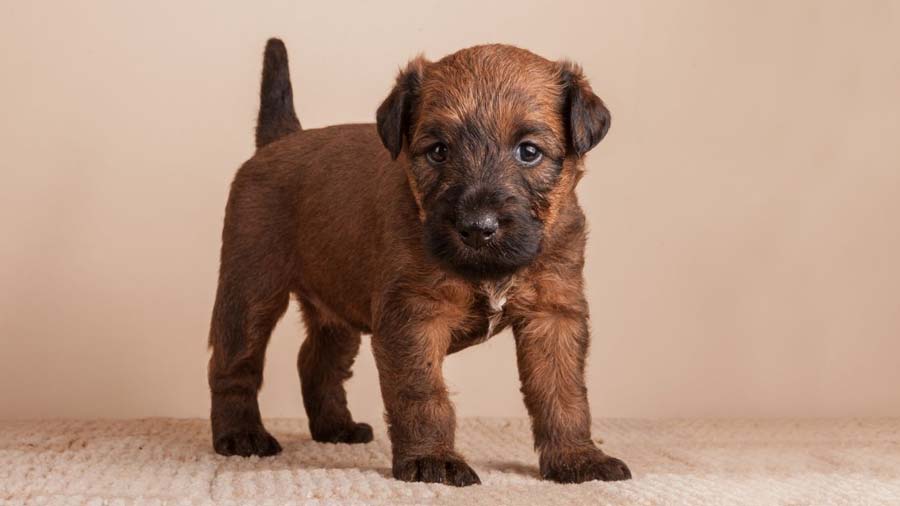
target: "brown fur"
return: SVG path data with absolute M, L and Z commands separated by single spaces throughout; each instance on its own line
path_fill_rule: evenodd
M 288 70 L 265 69 L 271 86 L 261 96 L 277 125 L 260 125 L 266 140 L 236 174 L 226 210 L 219 285 L 210 333 L 213 447 L 224 455 L 273 455 L 281 449 L 261 423 L 256 397 L 261 384 L 265 347 L 292 294 L 299 300 L 308 334 L 297 361 L 312 435 L 316 441 L 355 443 L 371 441 L 371 427 L 354 421 L 348 409 L 343 384 L 348 378 L 363 333 L 371 333 L 393 452 L 393 473 L 398 479 L 464 485 L 478 483 L 478 477 L 454 449 L 455 416 L 442 375 L 443 358 L 511 326 L 515 335 L 522 390 L 532 421 L 542 477 L 563 482 L 626 479 L 631 473 L 621 461 L 607 456 L 591 442 L 590 417 L 584 381 L 584 365 L 588 347 L 588 311 L 581 286 L 586 223 L 573 191 L 583 171 L 582 158 L 606 133 L 610 115 L 574 65 L 548 61 L 518 48 L 497 45 L 468 48 L 434 63 L 418 57 L 398 76 L 397 84 L 378 111 L 378 125 L 346 125 L 302 131 L 292 114 L 279 114 L 278 105 L 291 85 L 277 78 Z M 490 247 L 473 252 L 459 244 L 452 218 L 470 206 L 495 209 L 503 225 Z M 540 145 L 544 158 L 532 168 L 522 168 L 509 154 L 523 138 Z M 424 155 L 440 138 L 453 145 L 452 162 L 438 169 Z M 499 313 L 501 297 L 509 300 Z

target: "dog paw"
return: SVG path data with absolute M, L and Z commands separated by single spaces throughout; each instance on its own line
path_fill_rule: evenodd
M 312 437 L 314 441 L 326 443 L 338 443 L 355 444 L 368 443 L 373 440 L 373 429 L 369 424 L 363 423 L 353 423 L 349 425 L 335 428 L 330 428 L 327 430 L 318 430 L 312 432 Z
M 276 455 L 283 450 L 277 440 L 261 427 L 257 429 L 245 430 L 230 432 L 214 438 L 214 449 L 219 455 L 230 456 L 235 455 L 247 457 L 254 455 L 263 457 Z
M 542 462 L 541 469 L 542 478 L 561 483 L 578 483 L 595 480 L 606 481 L 616 481 L 632 479 L 631 472 L 627 465 L 619 459 L 607 455 L 598 449 L 559 455 Z
M 395 462 L 393 469 L 393 474 L 396 479 L 409 482 L 440 483 L 453 486 L 462 487 L 481 483 L 480 479 L 472 468 L 461 458 L 453 456 L 434 456 L 432 457 L 423 457 Z

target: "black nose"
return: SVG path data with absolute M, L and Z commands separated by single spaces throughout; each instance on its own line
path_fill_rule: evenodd
M 463 242 L 469 246 L 475 248 L 479 248 L 489 241 L 494 237 L 499 227 L 498 218 L 496 212 L 484 210 L 463 216 L 458 222 L 457 227 L 458 231 Z

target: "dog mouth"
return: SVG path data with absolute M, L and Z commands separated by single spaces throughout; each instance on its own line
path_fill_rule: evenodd
M 542 223 L 533 219 L 524 220 L 500 217 L 498 230 L 484 238 L 482 230 L 459 230 L 454 220 L 444 219 L 437 222 L 426 220 L 425 227 L 426 246 L 429 251 L 443 266 L 465 278 L 476 280 L 503 278 L 512 274 L 532 263 L 540 251 L 542 232 Z

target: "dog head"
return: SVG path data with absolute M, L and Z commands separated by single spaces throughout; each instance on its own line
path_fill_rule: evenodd
M 393 90 L 377 111 L 377 127 L 381 139 L 393 158 L 405 154 L 407 177 L 423 221 L 428 250 L 449 269 L 469 279 L 497 278 L 509 275 L 535 260 L 561 206 L 570 198 L 583 169 L 582 157 L 604 137 L 610 125 L 609 111 L 591 89 L 578 66 L 567 62 L 552 62 L 521 49 L 501 44 L 467 48 L 433 63 L 419 56 L 400 72 Z

